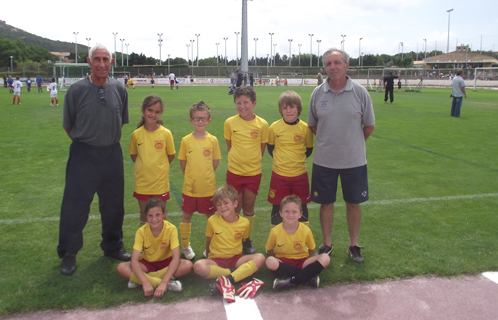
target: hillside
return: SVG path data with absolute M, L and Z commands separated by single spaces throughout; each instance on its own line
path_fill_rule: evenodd
M 5 23 L 5 21 L 0 21 L 0 37 L 2 37 L 11 40 L 22 39 L 27 46 L 32 45 L 41 47 L 51 52 L 74 52 L 74 43 L 68 42 L 56 41 L 41 37 L 12 26 Z M 85 45 L 79 44 L 78 46 L 85 50 L 86 50 Z

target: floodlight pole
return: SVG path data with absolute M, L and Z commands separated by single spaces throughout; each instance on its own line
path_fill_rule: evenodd
M 11 68 L 10 72 L 12 73 L 13 71 L 13 56 L 10 56 Z
M 124 57 L 123 50 L 124 52 L 123 47 L 123 43 L 125 39 L 120 39 L 120 40 L 122 44 L 122 52 L 121 50 L 122 56 L 122 68 L 124 65 Z
M 300 66 L 300 49 L 302 45 L 303 44 L 298 44 L 299 51 L 298 66 Z
M 193 53 L 193 42 L 194 44 L 195 40 L 190 40 L 191 44 L 191 53 L 192 63 L 192 67 L 194 66 Z
M 247 7 L 247 0 L 242 0 L 242 13 L 241 36 L 241 72 L 247 75 L 248 75 L 249 71 L 248 62 L 248 54 L 249 56 L 248 49 L 248 40 L 249 42 L 248 34 L 248 30 Z
M 115 56 L 114 67 L 118 66 L 117 65 L 116 59 L 117 61 L 116 57 L 117 59 L 116 52 L 116 34 L 117 36 L 118 32 L 112 32 L 112 33 L 114 36 L 114 58 Z
M 241 33 L 239 32 L 234 32 L 236 36 L 236 65 L 238 68 L 238 35 Z
M 187 65 L 189 66 L 190 65 L 189 62 L 189 50 L 190 44 L 186 44 L 187 50 Z
M 219 58 L 218 51 L 218 47 L 220 43 L 214 43 L 216 44 L 216 48 L 217 56 L 216 54 L 217 64 L 217 68 L 219 65 Z
M 87 44 L 88 54 L 87 55 L 89 56 L 90 47 L 90 43 L 89 43 L 91 39 L 92 38 L 86 38 L 88 45 Z
M 361 40 L 364 38 L 359 38 L 359 65 L 361 68 Z
M 423 39 L 424 43 L 425 43 L 424 46 L 424 59 L 426 58 L 427 48 L 427 39 Z
M 227 53 L 226 42 L 228 39 L 228 37 L 224 37 L 223 39 L 225 42 L 225 60 L 224 58 L 225 62 L 225 66 L 227 66 Z
M 403 52 L 403 42 L 400 42 L 402 57 L 402 61 L 404 57 Z
M 317 60 L 317 66 L 320 67 L 320 59 L 319 52 L 319 48 L 320 42 L 323 40 L 316 40 L 318 45 Z
M 168 54 L 168 73 L 170 73 L 170 54 Z
M 346 35 L 341 35 L 341 36 L 343 39 L 341 43 L 342 47 L 341 45 L 341 50 L 345 51 L 344 50 L 345 44 L 345 39 Z
M 257 41 L 260 39 L 258 38 L 254 38 L 255 44 L 255 66 L 257 66 Z
M 273 62 L 273 66 L 276 66 L 276 48 L 277 44 L 273 44 L 274 49 L 273 51 L 274 55 Z
M 125 44 L 125 45 L 127 48 L 127 66 L 129 66 L 129 57 L 128 50 L 129 44 Z
M 163 34 L 164 33 L 159 33 L 157 34 L 159 37 L 158 42 L 159 48 L 159 65 L 162 65 L 162 61 L 161 50 L 163 39 L 161 39 L 161 38 Z
M 79 32 L 73 32 L 73 33 L 75 36 L 75 63 L 77 63 L 77 34 L 78 36 Z
M 454 10 L 453 8 L 448 10 L 447 9 L 448 15 L 448 28 L 447 45 L 447 53 L 449 53 L 449 44 L 450 28 L 450 13 Z
M 197 67 L 199 67 L 199 43 L 198 39 L 200 35 L 201 34 L 195 34 L 195 35 L 197 38 L 197 60 L 196 58 L 197 62 Z
M 291 42 L 294 40 L 292 39 L 288 39 L 289 43 L 289 67 L 291 67 Z
M 314 34 L 308 34 L 310 37 L 310 67 L 312 67 L 312 38 Z
M 272 60 L 273 58 L 273 51 L 272 53 L 273 48 L 272 35 L 273 37 L 274 33 L 269 33 L 269 34 L 271 38 L 270 52 L 270 56 Z

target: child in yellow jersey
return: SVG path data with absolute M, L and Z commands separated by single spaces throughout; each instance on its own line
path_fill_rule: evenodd
M 129 147 L 129 153 L 134 163 L 134 169 L 135 187 L 133 196 L 138 200 L 140 211 L 140 223 L 147 223 L 144 209 L 147 201 L 152 197 L 158 198 L 164 203 L 170 199 L 169 193 L 170 189 L 169 182 L 169 174 L 170 164 L 173 160 L 175 155 L 174 143 L 171 131 L 162 126 L 163 121 L 159 119 L 164 110 L 164 104 L 161 98 L 155 95 L 151 95 L 146 97 L 142 105 L 142 110 L 143 116 L 136 129 L 132 134 Z
M 181 282 L 174 279 L 184 276 L 192 270 L 192 263 L 186 260 L 180 259 L 180 252 L 176 227 L 164 219 L 165 215 L 165 210 L 163 202 L 156 198 L 151 198 L 146 204 L 146 211 L 147 224 L 139 228 L 136 234 L 131 258 L 131 262 L 120 263 L 117 267 L 118 274 L 130 280 L 128 286 L 130 289 L 142 285 L 145 296 L 149 296 L 162 297 L 166 290 L 177 292 L 181 292 L 182 286 Z
M 281 200 L 287 195 L 295 194 L 301 198 L 303 214 L 299 221 L 308 224 L 308 210 L 307 205 L 310 201 L 310 191 L 306 160 L 311 154 L 313 150 L 313 135 L 307 123 L 299 119 L 302 109 L 302 99 L 295 91 L 288 91 L 281 94 L 278 103 L 279 111 L 283 118 L 275 122 L 270 126 L 269 133 L 269 138 L 267 148 L 269 153 L 273 158 L 273 163 L 272 174 L 267 201 L 273 205 L 271 216 L 271 226 L 274 227 L 283 221 L 279 213 Z
M 254 207 L 260 184 L 262 168 L 261 161 L 268 139 L 269 126 L 266 121 L 253 113 L 254 108 L 257 103 L 255 90 L 249 86 L 237 87 L 234 93 L 234 101 L 239 114 L 226 119 L 224 126 L 224 136 L 226 140 L 228 155 L 228 163 L 226 181 L 227 185 L 233 186 L 238 191 L 238 204 L 236 208 L 236 214 L 242 211 L 244 216 L 249 220 L 250 226 L 247 240 L 243 242 L 244 254 L 252 254 L 256 252 L 251 240 L 251 236 L 254 223 Z
M 282 223 L 271 229 L 266 247 L 269 256 L 266 261 L 266 266 L 277 278 L 274 282 L 273 288 L 277 290 L 289 288 L 304 283 L 308 283 L 315 288 L 319 286 L 319 279 L 318 275 L 330 262 L 330 258 L 328 254 L 313 255 L 315 248 L 315 244 L 311 230 L 304 224 L 299 222 L 299 218 L 302 216 L 301 201 L 299 197 L 295 195 L 289 195 L 282 200 L 280 208 L 280 214 L 283 220 Z
M 182 200 L 182 209 L 183 213 L 180 228 L 181 246 L 184 257 L 190 260 L 194 258 L 195 254 L 190 245 L 191 219 L 195 211 L 205 215 L 208 219 L 217 211 L 211 199 L 216 189 L 215 171 L 221 158 L 220 150 L 217 138 L 206 132 L 206 127 L 211 121 L 211 109 L 202 101 L 190 106 L 190 115 L 189 122 L 193 125 L 194 129 L 192 133 L 182 138 L 180 149 L 178 156 L 184 177 Z
M 196 261 L 194 265 L 194 272 L 203 278 L 208 279 L 218 279 L 217 287 L 222 293 L 227 302 L 235 302 L 235 295 L 233 283 L 251 276 L 264 265 L 265 259 L 263 255 L 259 253 L 248 255 L 242 255 L 242 241 L 248 237 L 249 221 L 245 218 L 240 216 L 235 212 L 238 202 L 238 195 L 236 190 L 230 186 L 222 186 L 215 191 L 212 200 L 216 207 L 218 213 L 209 218 L 207 223 L 206 234 L 207 238 L 206 245 L 206 252 L 208 258 Z M 255 294 L 263 282 L 257 279 L 254 279 L 248 283 L 243 285 L 239 292 L 245 293 L 253 298 Z M 231 269 L 235 269 L 232 273 Z

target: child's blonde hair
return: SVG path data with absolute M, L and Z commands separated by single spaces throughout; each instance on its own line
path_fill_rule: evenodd
M 238 194 L 235 188 L 231 186 L 220 186 L 215 192 L 212 198 L 212 201 L 215 206 L 218 201 L 227 198 L 233 202 L 235 202 L 238 198 Z
M 165 204 L 160 199 L 152 197 L 147 201 L 145 207 L 144 212 L 147 216 L 148 211 L 153 208 L 158 207 L 160 207 L 164 215 L 165 211 Z
M 205 104 L 203 100 L 202 100 L 197 103 L 193 104 L 190 108 L 190 118 L 192 118 L 194 113 L 200 111 L 207 111 L 208 115 L 208 118 L 210 118 L 211 114 L 211 109 Z
M 161 115 L 164 111 L 164 104 L 162 100 L 159 96 L 155 95 L 150 95 L 145 98 L 141 107 L 142 117 L 140 121 L 137 125 L 137 129 L 144 125 L 145 121 L 143 114 L 144 114 L 145 109 L 149 106 L 154 105 L 159 102 L 161 109 Z M 163 124 L 163 120 L 158 119 L 157 123 L 161 125 Z
M 292 194 L 293 195 L 289 195 L 283 198 L 280 205 L 280 211 L 282 210 L 285 205 L 290 203 L 294 203 L 297 205 L 298 205 L 300 211 L 302 211 L 302 202 L 300 198 L 296 195 Z
M 278 106 L 280 114 L 283 116 L 282 110 L 285 104 L 286 105 L 296 105 L 298 110 L 298 115 L 299 117 L 302 111 L 302 100 L 300 96 L 294 91 L 288 91 L 282 93 L 278 101 Z

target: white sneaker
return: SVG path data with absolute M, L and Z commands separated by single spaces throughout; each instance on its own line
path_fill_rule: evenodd
M 180 292 L 182 291 L 182 284 L 180 281 L 176 280 L 170 280 L 167 284 L 167 291 Z
M 141 286 L 133 282 L 129 281 L 128 283 L 128 287 L 129 289 L 133 289 L 138 287 Z
M 54 106 L 52 103 L 50 106 Z
M 192 260 L 195 256 L 195 254 L 190 245 L 189 245 L 182 248 L 182 252 L 184 256 L 187 260 Z

